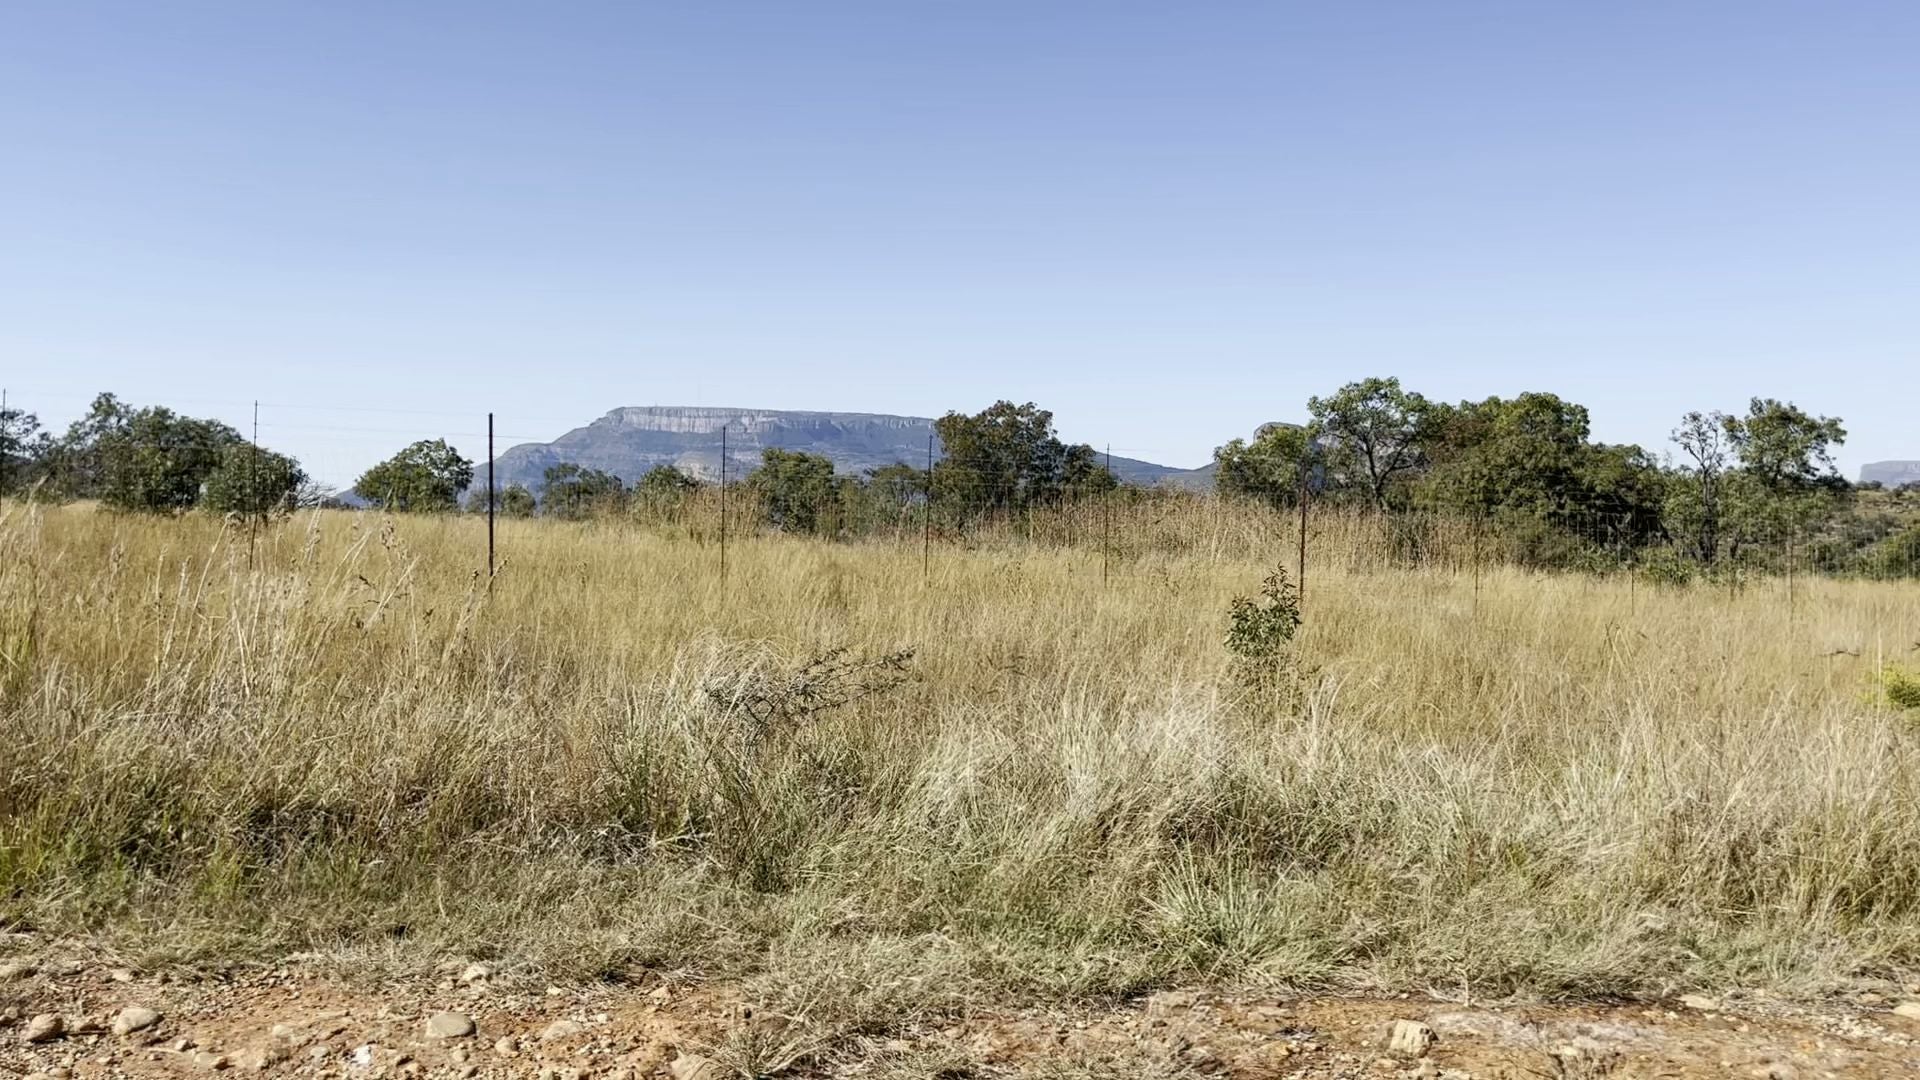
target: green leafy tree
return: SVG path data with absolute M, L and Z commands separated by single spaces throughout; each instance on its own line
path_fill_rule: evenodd
M 510 484 L 504 489 L 495 489 L 492 508 L 497 516 L 516 518 L 526 518 L 534 516 L 538 504 L 531 491 L 519 484 Z M 466 501 L 465 508 L 468 512 L 483 515 L 488 512 L 488 490 L 475 488 L 469 491 Z
M 1389 509 L 1395 485 L 1416 473 L 1427 461 L 1428 438 L 1433 424 L 1433 409 L 1422 395 L 1404 390 L 1397 378 L 1371 378 L 1348 384 L 1329 397 L 1310 397 L 1309 410 L 1313 418 L 1313 434 L 1318 437 L 1327 455 L 1330 475 L 1344 485 L 1363 489 L 1367 498 L 1382 510 Z
M 1002 400 L 972 417 L 952 411 L 934 422 L 944 455 L 934 468 L 933 489 L 937 499 L 963 513 L 991 510 L 1020 510 L 1059 502 L 1070 490 L 1076 494 L 1115 487 L 1091 446 L 1068 446 L 1055 435 L 1051 413 L 1031 403 L 1017 405 Z
M 537 504 L 536 498 L 528 488 L 519 484 L 510 484 L 502 491 L 497 507 L 497 513 L 510 518 L 529 518 L 535 515 Z
M 1726 420 L 1727 439 L 1740 462 L 1741 468 L 1771 495 L 1793 495 L 1845 486 L 1835 467 L 1831 451 L 1845 442 L 1846 434 L 1839 418 L 1813 416 L 1791 403 L 1772 399 L 1752 398 L 1746 416 Z
M 651 467 L 634 486 L 633 494 L 650 504 L 661 506 L 676 506 L 702 486 L 697 478 L 671 464 L 662 464 Z
M 24 491 L 39 479 L 46 464 L 52 447 L 51 437 L 41 429 L 37 416 L 16 408 L 0 409 L 0 495 Z
M 1216 449 L 1214 454 L 1216 490 L 1224 495 L 1256 498 L 1276 507 L 1295 505 L 1303 486 L 1310 480 L 1316 457 L 1313 441 L 1307 429 L 1298 425 L 1274 423 L 1261 426 L 1251 442 L 1237 438 Z
M 836 480 L 832 461 L 824 456 L 766 447 L 762 454 L 762 465 L 749 476 L 747 483 L 760 494 L 768 522 L 784 531 L 810 533 L 820 532 L 839 518 L 841 487 Z
M 201 498 L 203 486 L 232 448 L 249 446 L 236 430 L 221 422 L 187 417 L 163 407 L 148 407 L 124 413 L 120 422 L 104 429 L 93 441 L 92 454 L 97 464 L 97 494 L 104 504 L 117 510 L 160 513 L 191 509 Z
M 44 472 L 56 495 L 69 498 L 99 498 L 104 487 L 105 466 L 101 445 L 109 436 L 124 429 L 135 410 L 110 393 L 97 394 L 86 415 L 72 423 L 64 434 L 52 444 L 43 460 Z
M 1705 413 L 1694 411 L 1686 414 L 1671 436 L 1684 456 L 1681 472 L 1685 482 L 1672 486 L 1667 502 L 1667 515 L 1669 522 L 1691 537 L 1694 554 L 1702 563 L 1713 564 L 1719 553 L 1727 471 L 1732 459 L 1732 446 L 1729 434 L 1732 418 L 1721 412 Z
M 473 464 L 442 439 L 417 441 L 362 474 L 353 487 L 357 495 L 371 503 L 391 510 L 405 512 L 442 512 L 457 509 L 459 493 L 472 484 Z
M 567 520 L 579 520 L 601 513 L 613 512 L 620 509 L 625 493 L 624 484 L 620 477 L 606 471 L 584 467 L 574 463 L 563 463 L 548 468 L 544 471 L 541 509 L 545 514 Z
M 300 491 L 309 479 L 293 458 L 248 444 L 235 444 L 223 448 L 218 464 L 208 475 L 205 483 L 203 505 L 212 511 L 260 516 L 276 509 L 290 509 L 298 504 Z
M 1839 419 L 1811 415 L 1793 404 L 1772 399 L 1753 398 L 1747 413 L 1728 422 L 1728 439 L 1741 465 L 1732 489 L 1741 496 L 1730 504 L 1740 540 L 1775 547 L 1782 537 L 1799 533 L 1830 517 L 1852 492 L 1835 467 L 1831 452 L 1845 442 L 1845 431 Z

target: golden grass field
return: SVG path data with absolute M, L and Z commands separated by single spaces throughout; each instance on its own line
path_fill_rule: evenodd
M 497 957 L 560 978 L 622 975 L 643 968 L 842 987 L 873 1009 L 912 1010 L 971 993 L 1055 999 L 1181 983 L 1432 990 L 1484 998 L 1643 994 L 1740 984 L 1800 995 L 1920 971 L 1920 714 L 1890 706 L 1874 681 L 1889 665 L 1920 663 L 1920 586 L 1808 580 L 1662 589 L 1620 578 L 1394 570 L 1330 532 L 1311 551 L 1296 673 L 1276 692 L 1244 690 L 1222 643 L 1227 603 L 1295 553 L 1256 527 L 1164 552 L 1129 548 L 1103 574 L 1100 551 L 1020 542 L 934 545 L 927 579 L 918 541 L 846 545 L 764 535 L 731 541 L 724 587 L 712 538 L 696 530 L 518 520 L 501 524 L 502 571 L 488 590 L 479 521 L 306 512 L 250 537 L 205 517 L 153 519 L 11 504 L 0 535 L 0 922 L 89 938 L 147 962 L 244 962 L 310 950 L 366 971 L 401 970 L 450 953 Z M 905 683 L 805 718 L 766 706 L 807 700 L 793 673 L 835 647 L 855 661 L 911 648 Z

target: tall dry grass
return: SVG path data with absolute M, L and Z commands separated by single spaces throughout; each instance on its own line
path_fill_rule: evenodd
M 1123 552 L 1104 588 L 1099 552 L 1043 545 L 937 546 L 927 582 L 917 545 L 736 538 L 723 586 L 714 543 L 698 531 L 504 522 L 505 567 L 489 589 L 478 573 L 484 537 L 473 520 L 310 513 L 250 539 L 204 518 L 161 520 L 9 505 L 0 536 L 0 920 L 96 936 L 147 961 L 235 961 L 317 949 L 361 970 L 478 954 L 565 975 L 617 975 L 642 966 L 751 977 L 891 1015 L 977 996 L 1113 993 L 1174 981 L 1436 989 L 1484 996 L 1637 993 L 1737 984 L 1808 994 L 1863 976 L 1911 977 L 1920 958 L 1920 726 L 1873 692 L 1875 673 L 1920 646 L 1920 587 L 1822 581 L 1658 590 L 1620 578 L 1393 570 L 1320 539 L 1288 693 L 1243 691 L 1221 642 L 1227 601 L 1256 587 L 1268 564 L 1228 545 Z M 810 716 L 755 717 L 738 707 L 740 687 L 782 688 L 805 660 L 838 646 L 857 658 L 915 649 L 910 682 Z

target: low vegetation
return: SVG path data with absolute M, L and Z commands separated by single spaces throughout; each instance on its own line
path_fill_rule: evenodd
M 1410 569 L 1361 526 L 1316 534 L 1303 595 L 1272 569 L 1281 546 L 1253 518 L 1142 523 L 1103 576 L 1099 549 L 1048 544 L 1010 525 L 978 544 L 836 543 L 758 532 L 733 537 L 723 581 L 710 531 L 516 519 L 500 522 L 501 574 L 484 578 L 485 527 L 471 516 L 304 511 L 266 527 L 5 502 L 0 536 L 0 923 L 97 937 L 146 962 L 229 962 L 311 950 L 347 958 L 360 976 L 472 954 L 559 976 L 623 978 L 645 968 L 795 982 L 893 1016 L 950 1008 L 984 991 L 1039 999 L 1111 994 L 1178 982 L 1426 989 L 1484 997 L 1659 993 L 1742 984 L 1810 995 L 1867 975 L 1910 979 L 1920 967 L 1920 735 L 1888 676 L 1920 647 L 1920 584 L 1752 577 L 1737 589 L 1429 562 Z M 1286 693 L 1264 693 L 1246 665 L 1284 670 Z

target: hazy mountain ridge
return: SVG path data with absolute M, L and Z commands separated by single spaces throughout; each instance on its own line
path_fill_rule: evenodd
M 1893 460 L 1866 464 L 1861 468 L 1859 482 L 1863 484 L 1877 482 L 1889 488 L 1895 488 L 1907 484 L 1920 484 L 1920 460 Z
M 899 462 L 925 468 L 931 437 L 936 458 L 940 451 L 931 418 L 881 414 L 711 407 L 633 406 L 616 408 L 586 426 L 572 430 L 549 443 L 525 443 L 508 448 L 495 462 L 497 485 L 520 484 L 538 491 L 547 468 L 564 462 L 604 470 L 632 483 L 656 465 L 671 465 L 708 482 L 721 478 L 722 434 L 725 430 L 727 478 L 743 478 L 759 465 L 762 449 L 775 448 L 819 454 L 833 461 L 838 471 L 852 475 Z M 1115 455 L 1112 470 L 1124 481 L 1140 485 L 1211 486 L 1211 466 L 1185 470 Z M 476 478 L 484 483 L 484 465 Z

